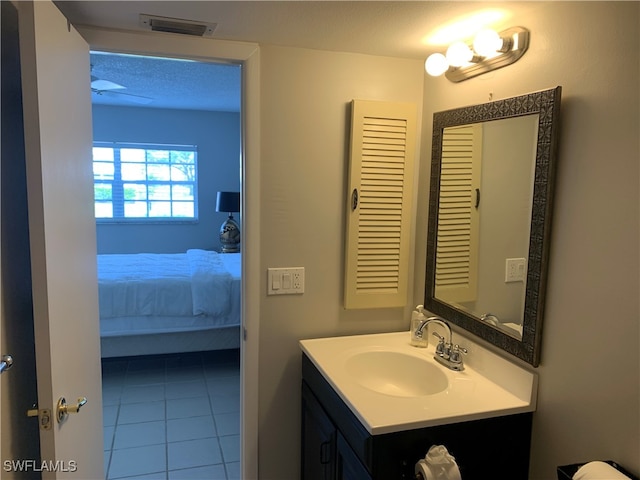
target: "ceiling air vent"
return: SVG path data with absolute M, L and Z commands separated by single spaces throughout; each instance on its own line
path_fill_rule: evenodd
M 139 25 L 145 29 L 152 31 L 171 33 L 186 35 L 205 37 L 209 37 L 213 36 L 214 31 L 217 26 L 217 23 L 206 23 L 188 20 L 173 18 L 154 16 L 153 15 L 139 14 Z

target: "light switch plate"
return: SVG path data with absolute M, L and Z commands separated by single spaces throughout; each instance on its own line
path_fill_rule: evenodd
M 526 258 L 510 258 L 506 259 L 505 274 L 505 283 L 518 282 L 524 282 L 526 278 Z
M 268 268 L 267 291 L 267 295 L 300 294 L 304 293 L 304 283 L 305 271 L 304 267 L 289 267 L 287 268 Z

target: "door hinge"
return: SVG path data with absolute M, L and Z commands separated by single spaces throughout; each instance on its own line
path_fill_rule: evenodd
M 243 327 L 243 341 L 246 341 L 247 339 L 247 329 Z
M 34 404 L 33 408 L 27 411 L 27 417 L 38 417 L 39 421 L 39 425 L 41 429 L 46 430 L 52 429 L 51 428 L 52 419 L 51 414 L 51 409 L 38 409 L 36 404 Z

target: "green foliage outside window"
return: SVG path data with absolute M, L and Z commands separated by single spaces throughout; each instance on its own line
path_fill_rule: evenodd
M 96 218 L 100 221 L 197 220 L 197 151 L 195 146 L 157 145 L 111 144 L 96 142 L 93 149 L 94 195 Z

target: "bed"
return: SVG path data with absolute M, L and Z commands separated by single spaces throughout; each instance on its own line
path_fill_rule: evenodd
M 116 254 L 98 255 L 98 282 L 101 346 L 102 358 L 236 348 L 240 346 L 241 258 L 239 253 L 220 253 L 196 249 L 177 254 Z

